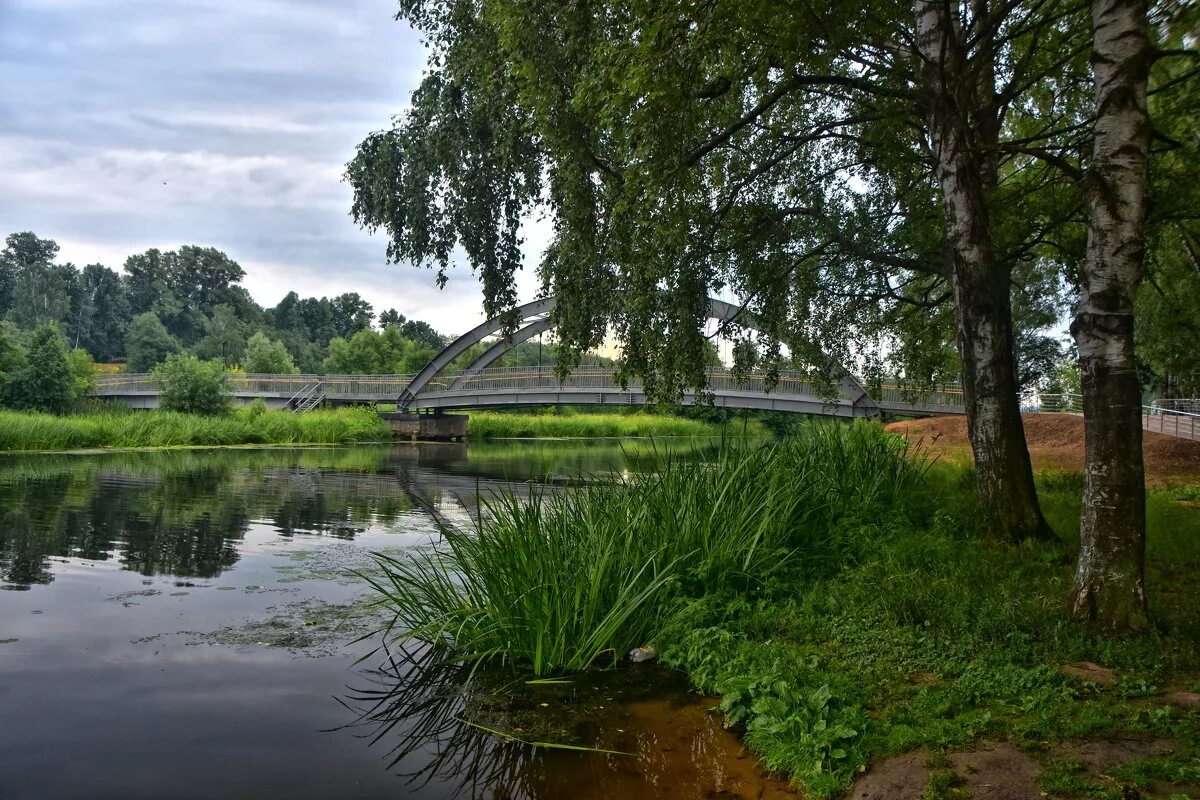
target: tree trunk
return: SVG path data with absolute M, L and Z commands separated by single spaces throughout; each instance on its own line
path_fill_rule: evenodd
M 1151 131 L 1147 105 L 1147 86 L 1152 54 L 1145 0 L 1092 0 L 1093 45 L 1092 64 L 1097 115 L 1092 166 L 1087 177 L 1089 228 L 1080 299 L 1071 328 L 1079 350 L 1086 425 L 1085 479 L 1080 554 L 1072 595 L 1075 616 L 1116 632 L 1141 630 L 1148 622 L 1144 586 L 1145 504 L 1140 389 L 1134 358 L 1134 301 L 1143 271 L 1144 227 L 1148 201 L 1148 159 Z
M 1002 535 L 1015 540 L 1043 536 L 1050 533 L 1038 504 L 1018 400 L 1010 292 L 1011 270 L 1007 264 L 998 262 L 993 252 L 988 205 L 997 181 L 996 157 L 1000 120 L 996 105 L 989 42 L 978 47 L 989 63 L 973 63 L 961 38 L 961 21 L 955 15 L 955 5 L 933 0 L 915 0 L 919 48 L 923 63 L 928 127 L 937 180 L 941 188 L 957 320 L 957 340 L 963 367 L 962 379 L 969 435 L 975 459 L 979 499 Z M 985 2 L 978 0 L 972 9 L 977 17 L 986 13 Z

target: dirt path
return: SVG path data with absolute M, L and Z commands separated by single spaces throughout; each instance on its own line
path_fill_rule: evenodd
M 1035 470 L 1068 471 L 1082 471 L 1084 458 L 1084 422 L 1082 416 L 1072 414 L 1043 413 L 1023 415 L 1026 437 Z M 1154 485 L 1183 482 L 1190 483 L 1200 480 L 1200 441 L 1192 441 L 1146 431 L 1143 446 L 1146 462 L 1147 483 Z M 969 443 L 965 416 L 960 415 L 895 422 L 886 426 L 887 431 L 903 435 L 932 455 L 956 461 L 970 461 L 972 457 Z

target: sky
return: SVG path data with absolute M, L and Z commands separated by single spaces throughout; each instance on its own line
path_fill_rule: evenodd
M 170 250 L 184 244 L 218 247 L 248 272 L 243 283 L 261 305 L 273 306 L 291 289 L 306 297 L 357 291 L 379 311 L 393 307 L 446 333 L 461 333 L 482 320 L 479 284 L 465 264 L 454 269 L 444 291 L 436 288 L 433 271 L 385 263 L 385 237 L 360 231 L 350 218 L 351 191 L 341 178 L 358 142 L 403 110 L 424 69 L 426 53 L 415 31 L 394 18 L 396 0 L 0 0 L 0 235 L 27 229 L 60 243 L 60 259 L 81 265 L 98 262 L 118 270 L 127 256 L 154 247 Z M 538 225 L 529 226 L 526 263 L 535 264 L 546 237 Z M 519 281 L 523 299 L 531 299 L 537 283 L 528 269 Z

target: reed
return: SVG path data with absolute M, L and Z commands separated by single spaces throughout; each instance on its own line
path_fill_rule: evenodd
M 471 437 L 479 439 L 510 438 L 577 438 L 710 436 L 722 434 L 723 426 L 706 422 L 663 414 L 542 414 L 522 413 L 516 414 L 480 411 L 472 411 L 470 415 Z M 752 422 L 745 426 L 746 433 L 762 435 L 765 431 L 758 422 Z M 744 427 L 740 421 L 724 427 L 727 432 L 741 433 Z
M 443 525 L 438 543 L 401 556 L 376 555 L 380 570 L 367 576 L 392 615 L 384 636 L 417 640 L 447 648 L 454 657 L 477 662 L 501 661 L 527 668 L 537 676 L 577 670 L 622 657 L 630 648 L 650 641 L 675 599 L 729 589 L 749 590 L 785 567 L 810 545 L 819 545 L 830 520 L 853 509 L 894 501 L 924 473 L 921 461 L 908 458 L 906 444 L 871 425 L 822 424 L 804 427 L 798 436 L 779 445 L 727 447 L 713 462 L 697 463 L 667 457 L 656 473 L 631 478 L 620 474 L 593 475 L 583 485 L 559 491 L 537 487 L 525 495 L 509 490 L 481 499 L 478 515 L 469 530 Z M 869 487 L 867 492 L 852 491 L 854 485 Z
M 235 445 L 246 444 L 332 444 L 387 440 L 392 436 L 387 426 L 376 413 L 363 409 L 350 408 L 297 414 L 282 411 L 254 413 L 242 410 L 223 416 L 202 416 L 163 411 L 112 410 L 73 416 L 57 416 L 34 413 L 0 411 L 0 451 L 67 450 L 101 448 L 116 448 Z

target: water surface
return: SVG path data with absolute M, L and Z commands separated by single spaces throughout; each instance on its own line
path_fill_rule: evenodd
M 0 457 L 0 743 L 0 793 L 4 798 L 479 797 L 692 796 L 769 796 L 783 787 L 757 776 L 750 760 L 738 758 L 736 739 L 706 713 L 711 702 L 688 694 L 680 677 L 652 668 L 516 693 L 456 693 L 458 678 L 393 669 L 377 654 L 357 664 L 377 643 L 354 641 L 376 623 L 360 610 L 365 584 L 352 573 L 369 566 L 369 551 L 400 552 L 438 535 L 434 515 L 462 524 L 475 507 L 476 493 L 543 478 L 566 483 L 598 470 L 654 470 L 668 446 L 612 441 L 151 452 Z M 466 703 L 490 703 L 491 716 L 517 728 L 526 711 L 564 736 L 635 756 L 549 750 L 508 742 L 457 721 Z M 715 443 L 689 440 L 670 445 L 680 457 L 706 457 Z

